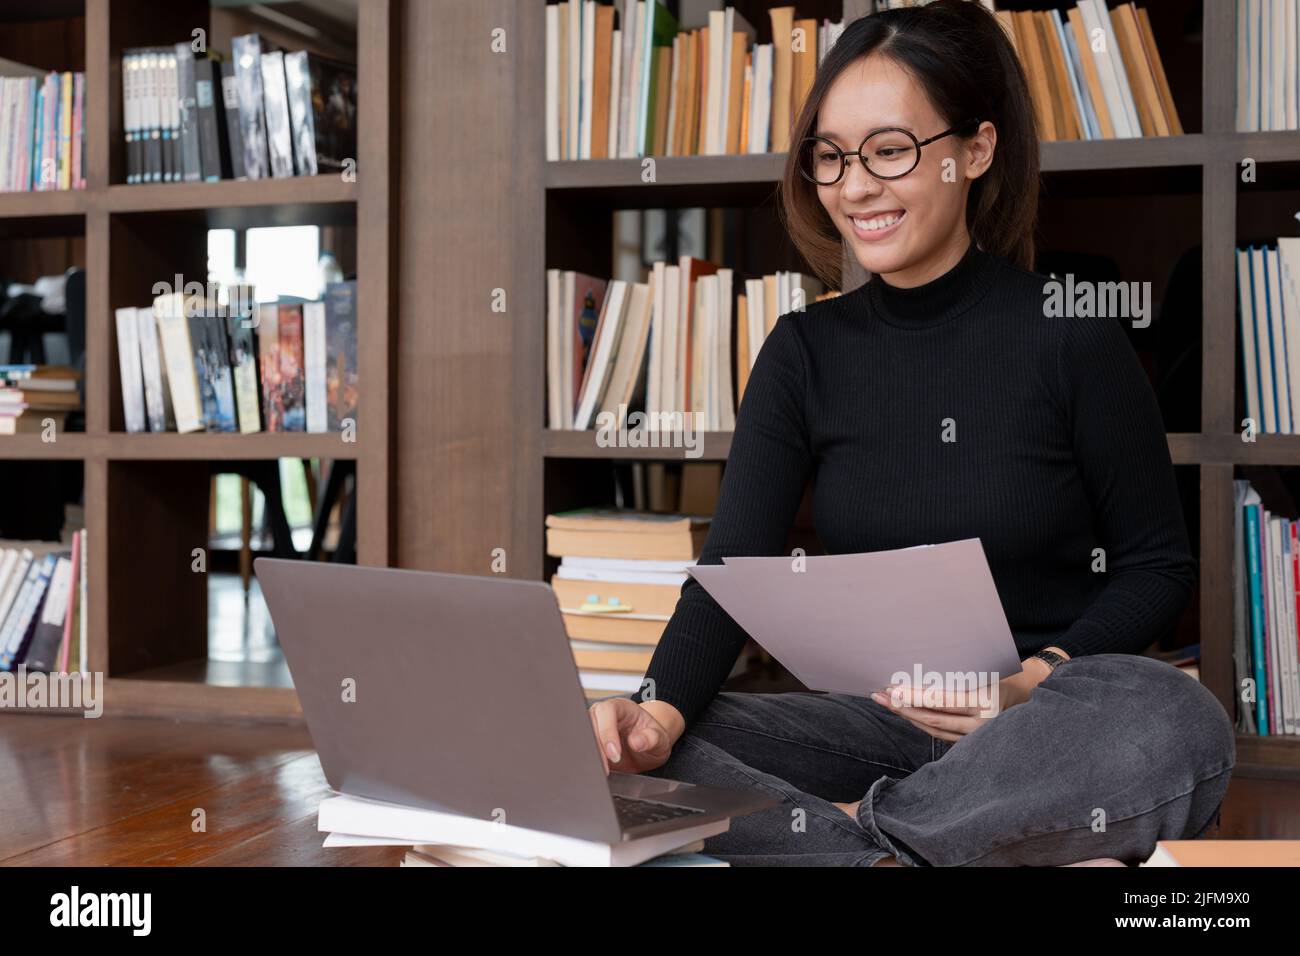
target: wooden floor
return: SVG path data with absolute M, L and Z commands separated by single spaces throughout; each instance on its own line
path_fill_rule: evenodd
M 0 865 L 204 865 L 395 866 L 403 853 L 401 847 L 323 849 L 316 823 L 317 804 L 329 792 L 304 727 L 189 723 L 152 719 L 59 717 L 46 715 L 0 714 Z M 1300 782 L 1239 778 L 1230 787 L 1218 836 L 1229 838 L 1300 838 Z M 196 808 L 206 814 L 206 833 L 191 829 Z

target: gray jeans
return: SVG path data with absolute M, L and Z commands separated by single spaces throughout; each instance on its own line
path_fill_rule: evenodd
M 775 808 L 732 820 L 729 831 L 706 841 L 705 852 L 737 865 L 870 865 L 889 854 L 910 865 L 1059 865 L 1111 856 L 1129 862 L 1147 859 L 1158 840 L 1196 838 L 1214 822 L 1235 760 L 1234 729 L 1219 702 L 1197 681 L 1164 662 L 1124 653 L 1074 658 L 1060 665 L 1023 703 L 1010 708 L 953 744 L 938 740 L 871 699 L 834 694 L 719 694 L 678 742 L 669 760 L 653 774 L 699 784 L 765 792 L 781 801 Z M 860 801 L 856 821 L 831 804 Z

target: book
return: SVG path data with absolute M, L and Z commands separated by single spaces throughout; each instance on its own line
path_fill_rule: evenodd
M 195 108 L 197 115 L 197 128 L 199 147 L 199 166 L 200 178 L 209 183 L 232 177 L 221 80 L 221 65 L 218 60 L 197 56 L 194 61 L 195 81 Z
M 214 69 L 219 69 L 221 80 L 221 100 L 225 132 L 225 162 L 223 166 L 223 175 L 228 168 L 230 178 L 239 179 L 249 178 L 245 166 L 245 146 L 241 119 L 239 82 L 233 61 L 224 60 Z
M 197 62 L 189 42 L 179 42 L 174 45 L 174 58 L 176 66 L 178 91 L 177 104 L 179 128 L 178 132 L 180 157 L 179 170 L 181 181 L 194 182 L 202 179 L 201 154 L 197 89 L 198 73 Z
M 236 83 L 240 138 L 243 148 L 243 175 L 251 179 L 269 178 L 272 172 L 264 105 L 262 58 L 262 42 L 258 33 L 232 37 L 232 50 L 233 70 Z
M 565 866 L 631 866 L 724 831 L 729 827 L 727 819 L 614 844 L 597 843 L 498 822 L 339 794 L 322 800 L 318 812 L 318 830 L 407 841 L 414 845 L 453 845 L 553 860 Z
M 145 431 L 146 427 L 144 382 L 142 372 L 138 325 L 135 308 L 120 308 L 115 311 L 117 347 L 126 431 L 134 433 Z
M 326 431 L 340 431 L 348 421 L 355 424 L 358 412 L 359 396 L 357 283 L 352 280 L 327 285 L 325 292 L 325 331 Z
M 666 515 L 604 509 L 581 509 L 576 511 L 547 515 L 547 554 L 559 557 L 574 555 L 594 557 L 635 558 L 663 560 L 695 560 L 700 552 L 711 520 L 706 516 Z
M 298 176 L 345 170 L 348 160 L 355 160 L 357 152 L 357 80 L 355 66 L 318 56 L 305 50 L 284 55 L 294 146 L 295 167 Z
M 280 403 L 283 417 L 282 426 L 284 431 L 306 431 L 305 384 L 303 340 L 303 320 L 301 304 L 286 303 L 279 306 L 278 326 L 279 338 L 279 377 Z
M 262 82 L 263 106 L 271 175 L 277 178 L 292 177 L 295 173 L 292 128 L 284 65 L 284 56 L 281 51 L 271 50 L 262 53 L 260 60 Z

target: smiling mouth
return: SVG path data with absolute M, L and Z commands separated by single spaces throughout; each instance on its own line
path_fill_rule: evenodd
M 907 215 L 906 210 L 895 210 L 866 218 L 849 216 L 850 221 L 858 232 L 870 235 L 881 234 L 900 224 Z

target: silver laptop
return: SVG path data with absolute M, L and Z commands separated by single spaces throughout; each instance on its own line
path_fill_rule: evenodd
M 776 806 L 772 798 L 638 775 L 605 772 L 559 610 L 551 588 L 541 582 L 261 558 L 254 565 L 297 691 L 308 727 L 329 785 L 342 793 L 459 814 L 611 844 Z

